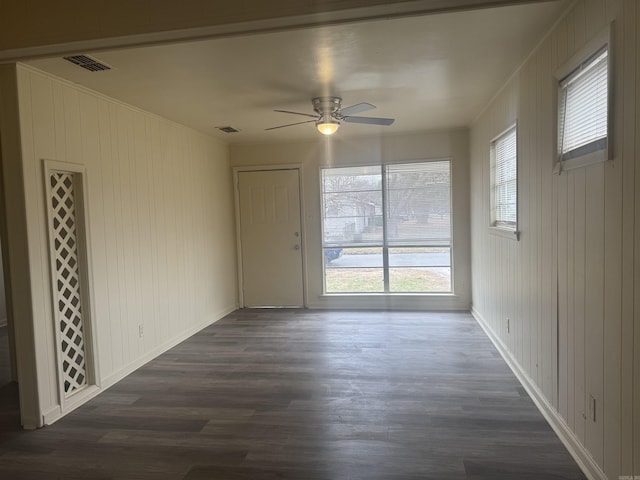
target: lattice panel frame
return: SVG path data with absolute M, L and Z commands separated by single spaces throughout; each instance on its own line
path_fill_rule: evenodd
M 66 399 L 85 388 L 92 383 L 90 332 L 86 295 L 86 278 L 84 264 L 86 242 L 84 240 L 84 216 L 82 184 L 82 174 L 74 171 L 63 171 L 56 169 L 46 169 L 47 192 L 49 211 L 49 233 L 51 256 L 52 291 L 57 344 L 58 369 L 61 392 L 61 400 Z

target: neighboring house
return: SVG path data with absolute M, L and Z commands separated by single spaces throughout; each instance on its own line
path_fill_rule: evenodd
M 381 219 L 382 212 L 376 206 L 373 202 L 366 202 L 354 200 L 327 208 L 325 212 L 325 239 L 331 242 L 342 243 L 347 239 L 355 239 L 362 242 L 364 236 L 368 233 L 374 233 L 376 226 L 376 218 Z

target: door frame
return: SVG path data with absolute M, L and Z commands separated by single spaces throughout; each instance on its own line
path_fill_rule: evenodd
M 0 291 L 0 295 L 4 295 L 5 311 L 5 319 L 8 336 L 10 375 L 11 381 L 18 382 L 18 370 L 17 366 L 18 358 L 13 311 L 11 293 L 11 277 L 9 271 L 9 257 L 7 249 L 8 239 L 8 228 L 6 218 L 6 208 L 5 204 L 2 145 L 2 136 L 0 131 L 0 263 L 1 267 L 0 272 L 3 282 L 3 291 Z
M 301 260 L 302 260 L 303 304 L 303 308 L 308 308 L 307 271 L 307 263 L 306 259 L 307 253 L 305 214 L 304 203 L 304 190 L 303 185 L 304 181 L 303 168 L 303 164 L 283 164 L 259 166 L 260 165 L 244 166 L 237 166 L 232 168 L 233 176 L 236 238 L 237 266 L 237 273 L 238 303 L 240 308 L 246 308 L 244 299 L 243 288 L 243 264 L 241 235 L 240 214 L 239 173 L 244 172 L 276 171 L 283 170 L 296 170 L 298 174 L 299 202 L 300 212 L 300 240 L 302 247 Z

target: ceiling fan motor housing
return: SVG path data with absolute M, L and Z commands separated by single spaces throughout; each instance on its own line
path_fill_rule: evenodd
M 341 105 L 341 97 L 330 97 L 317 97 L 312 99 L 313 108 L 318 114 L 322 116 L 327 115 L 331 115 L 337 112 Z
M 312 103 L 315 115 L 300 112 L 285 110 L 273 110 L 278 112 L 303 116 L 312 118 L 314 120 L 307 120 L 265 129 L 270 130 L 308 123 L 314 123 L 319 132 L 328 135 L 335 133 L 342 122 L 387 126 L 393 124 L 394 118 L 386 118 L 355 116 L 356 114 L 376 108 L 375 105 L 365 102 L 358 103 L 345 108 L 341 107 L 342 98 L 335 96 L 312 97 Z

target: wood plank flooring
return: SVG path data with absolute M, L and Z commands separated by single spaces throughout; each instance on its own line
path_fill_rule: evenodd
M 5 419 L 0 434 L 0 479 L 97 479 L 270 480 L 274 479 L 319 480 L 419 480 L 431 479 L 552 480 L 585 478 L 472 317 L 462 313 L 309 311 L 303 310 L 244 310 L 233 313 L 154 360 L 56 424 L 37 431 L 21 431 Z

